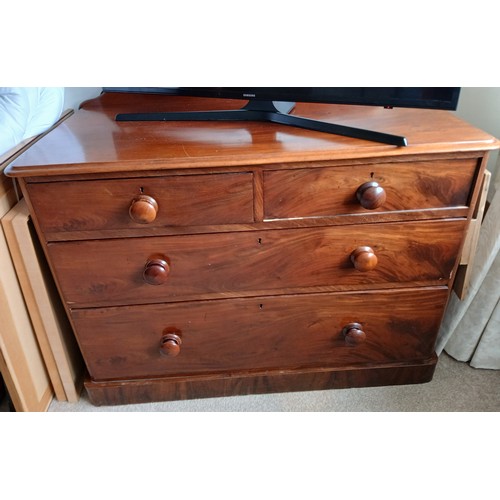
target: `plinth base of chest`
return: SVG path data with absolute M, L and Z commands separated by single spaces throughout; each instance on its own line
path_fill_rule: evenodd
M 236 373 L 221 375 L 186 377 L 175 377 L 135 380 L 127 380 L 98 382 L 86 377 L 85 386 L 91 403 L 98 406 L 145 403 L 164 401 L 196 399 L 258 394 L 369 387 L 426 383 L 432 380 L 438 357 L 435 355 L 428 359 L 404 363 L 395 363 L 373 366 L 355 366 L 329 369 L 293 370 L 286 371 L 280 370 L 255 373 Z

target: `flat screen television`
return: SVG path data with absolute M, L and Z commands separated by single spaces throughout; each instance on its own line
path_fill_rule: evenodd
M 312 87 L 289 87 L 285 88 L 269 87 L 104 87 L 104 92 L 125 92 L 206 97 L 237 99 L 248 101 L 241 109 L 231 110 L 172 112 L 125 113 L 116 115 L 116 121 L 206 121 L 210 120 L 257 121 L 265 121 L 323 132 L 337 134 L 399 146 L 405 146 L 409 143 L 405 137 L 315 120 L 289 114 L 296 102 L 311 102 L 333 104 L 379 106 L 390 108 L 397 107 L 455 110 L 457 106 L 460 92 L 460 87 Z

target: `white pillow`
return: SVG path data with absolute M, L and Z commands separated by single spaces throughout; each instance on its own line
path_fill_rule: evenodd
M 39 87 L 0 87 L 0 155 L 18 144 L 23 140 L 37 135 L 45 131 L 57 121 L 61 115 L 64 103 L 64 87 L 45 88 Z

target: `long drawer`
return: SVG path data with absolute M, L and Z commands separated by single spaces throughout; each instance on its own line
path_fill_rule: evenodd
M 374 164 L 351 167 L 333 167 L 309 169 L 282 170 L 269 170 L 264 173 L 264 203 L 266 219 L 279 219 L 373 213 L 399 211 L 465 207 L 469 204 L 470 191 L 477 168 L 477 161 L 473 159 L 462 159 L 458 160 L 447 160 Z
M 294 369 L 318 366 L 324 367 L 358 365 L 426 359 L 431 356 L 447 295 L 446 287 L 420 289 L 356 293 L 316 294 L 207 301 L 192 303 L 168 304 L 78 310 L 73 312 L 73 320 L 77 328 L 80 344 L 91 377 L 96 380 L 169 376 L 249 370 Z
M 27 188 L 31 201 L 38 216 L 40 226 L 45 233 L 57 232 L 113 230 L 147 227 L 184 226 L 214 224 L 253 223 L 253 173 L 229 173 L 227 174 L 215 174 L 151 177 L 127 179 L 72 181 L 28 184 Z
M 446 284 L 450 277 L 461 242 L 465 220 L 454 219 L 435 221 L 295 229 L 167 237 L 138 238 L 52 243 L 47 246 L 59 284 L 70 307 L 85 307 L 187 300 L 240 295 L 296 292 L 298 288 L 314 291 L 314 287 L 333 287 L 337 290 L 363 286 L 398 283 L 419 284 Z

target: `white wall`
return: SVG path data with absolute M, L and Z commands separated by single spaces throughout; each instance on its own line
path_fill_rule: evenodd
M 103 87 L 65 87 L 65 94 L 64 109 L 72 109 L 77 110 L 80 104 L 84 101 L 91 98 L 96 97 L 101 93 Z
M 500 87 L 465 87 L 461 90 L 458 107 L 456 114 L 471 124 L 500 139 Z M 499 153 L 496 151 L 491 153 L 490 160 L 488 166 L 489 170 L 495 174 L 498 169 L 497 165 L 497 161 Z

